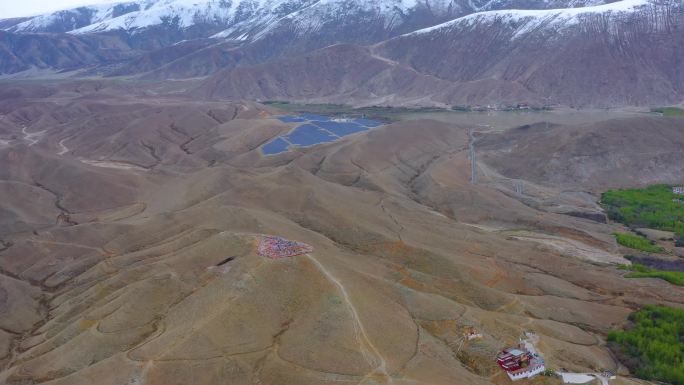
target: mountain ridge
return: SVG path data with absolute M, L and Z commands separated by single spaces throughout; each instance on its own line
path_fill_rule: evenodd
M 5 19 L 7 26 L 0 24 L 0 28 L 10 32 L 26 33 L 31 32 L 69 32 L 77 34 L 100 32 L 121 29 L 133 32 L 138 29 L 165 24 L 176 24 L 182 28 L 188 28 L 194 24 L 211 23 L 227 25 L 226 29 L 216 34 L 216 38 L 234 36 L 232 24 L 238 24 L 247 21 L 258 25 L 254 17 L 272 16 L 276 18 L 291 19 L 303 13 L 312 16 L 311 11 L 319 11 L 328 7 L 336 11 L 360 9 L 403 18 L 422 6 L 433 12 L 448 11 L 457 16 L 484 11 L 520 7 L 524 9 L 542 9 L 576 7 L 602 4 L 608 0 L 491 0 L 487 1 L 469 0 L 434 0 L 423 2 L 412 0 L 390 0 L 384 2 L 332 0 L 243 0 L 234 2 L 229 0 L 138 0 L 86 6 L 62 10 L 30 17 L 13 19 Z M 396 18 L 387 21 L 390 23 L 402 22 Z
M 233 3 L 226 0 L 160 0 L 109 4 L 77 13 L 97 22 L 82 26 L 76 17 L 57 29 L 46 21 L 64 19 L 64 11 L 32 18 L 4 29 L 2 48 L 8 59 L 0 63 L 0 73 L 10 74 L 37 68 L 90 76 L 121 77 L 151 80 L 208 78 L 193 94 L 214 98 L 239 99 L 238 89 L 257 100 L 284 99 L 301 101 L 340 102 L 347 96 L 351 104 L 404 104 L 455 105 L 520 104 L 612 107 L 626 105 L 652 105 L 680 103 L 684 94 L 682 31 L 684 24 L 684 6 L 676 1 L 624 0 L 607 3 L 600 0 L 577 1 L 573 0 L 549 1 L 545 6 L 565 5 L 560 9 L 524 9 L 540 4 L 534 0 L 434 0 L 424 3 L 407 0 L 372 2 L 365 0 L 246 0 Z M 335 83 L 324 80 L 335 76 L 348 79 L 343 88 L 325 89 Z M 307 68 L 317 77 L 309 79 L 297 67 Z M 362 61 L 338 56 L 343 54 L 366 56 Z M 364 82 L 360 80 L 346 71 L 365 73 Z M 77 28 L 64 32 L 38 32 L 42 30 Z M 330 48 L 354 44 L 358 49 Z M 32 26 L 34 33 L 16 32 Z M 368 68 L 360 68 L 361 63 L 375 63 Z
M 393 103 L 406 104 L 422 103 L 436 105 L 513 105 L 525 103 L 541 106 L 558 104 L 576 107 L 612 107 L 628 105 L 655 105 L 659 103 L 678 103 L 684 94 L 684 79 L 678 69 L 683 69 L 682 44 L 683 8 L 671 8 L 638 0 L 627 1 L 584 11 L 524 11 L 494 11 L 469 15 L 437 26 L 398 36 L 350 54 L 338 46 L 327 47 L 303 56 L 286 58 L 261 65 L 224 70 L 208 78 L 200 88 L 206 97 L 237 99 L 242 95 L 262 100 L 286 100 L 340 103 L 350 99 L 361 105 Z M 415 86 L 416 73 L 426 83 L 424 88 Z M 355 79 L 356 73 L 364 73 L 365 77 Z M 330 83 L 329 79 L 337 79 L 340 84 Z M 308 74 L 319 81 L 307 79 Z M 365 55 L 366 61 L 357 59 Z

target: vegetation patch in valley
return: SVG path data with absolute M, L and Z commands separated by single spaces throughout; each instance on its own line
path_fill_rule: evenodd
M 628 255 L 624 257 L 633 263 L 631 264 L 639 264 L 651 268 L 658 270 L 684 272 L 684 258 L 666 259 L 658 258 L 653 256 L 637 255 L 639 256 L 632 255 Z
M 663 185 L 656 185 L 645 188 L 633 189 L 609 190 L 602 195 L 602 202 L 610 219 L 620 222 L 632 227 L 643 227 L 674 232 L 678 238 L 684 238 L 684 196 L 674 193 L 671 186 Z
M 464 106 L 438 107 L 434 106 L 427 107 L 376 106 L 354 107 L 349 105 L 328 103 L 316 104 L 307 104 L 293 103 L 286 101 L 266 101 L 262 103 L 285 111 L 299 113 L 313 113 L 334 116 L 364 117 L 386 121 L 394 121 L 401 120 L 401 115 L 412 114 L 445 113 L 473 113 L 493 111 L 505 111 L 514 112 L 531 111 L 536 112 L 549 111 L 552 109 L 546 106 L 540 107 L 524 105 L 506 106 Z
M 656 108 L 652 108 L 651 111 L 653 112 L 662 114 L 664 116 L 684 116 L 684 108 L 672 107 L 658 107 Z
M 306 104 L 292 103 L 285 101 L 269 101 L 263 103 L 278 108 L 285 111 L 299 113 L 312 113 L 333 116 L 341 116 L 364 117 L 386 121 L 394 121 L 399 120 L 399 115 L 409 113 L 420 113 L 449 112 L 450 110 L 446 108 L 436 107 L 390 107 L 378 106 L 362 107 L 356 108 L 348 105 L 327 103 L 323 104 Z
M 616 352 L 623 363 L 628 366 L 635 376 L 647 380 L 654 380 L 666 382 L 676 385 L 684 385 L 684 322 L 684 309 L 677 309 L 655 306 L 648 306 L 630 315 L 631 325 L 625 330 L 620 331 L 615 330 L 608 333 L 608 340 L 612 349 Z
M 638 263 L 632 263 L 634 264 L 620 266 L 621 269 L 628 270 L 631 272 L 626 275 L 627 278 L 660 278 L 672 284 L 680 286 L 684 286 L 684 272 L 676 271 L 667 271 L 655 269 Z

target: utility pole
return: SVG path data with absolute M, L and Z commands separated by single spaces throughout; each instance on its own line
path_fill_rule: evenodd
M 471 128 L 468 132 L 469 138 L 469 149 L 471 164 L 471 184 L 476 184 L 476 160 L 475 156 L 474 139 L 472 130 Z
M 517 180 L 519 181 L 515 181 L 515 185 L 516 193 L 521 196 L 524 192 L 524 188 L 523 181 Z

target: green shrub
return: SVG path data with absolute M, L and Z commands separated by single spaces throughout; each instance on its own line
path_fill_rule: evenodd
M 631 326 L 625 331 L 612 331 L 607 335 L 610 346 L 637 377 L 647 380 L 654 380 L 666 382 L 676 385 L 684 385 L 684 331 L 684 309 L 677 309 L 654 306 L 646 306 L 646 307 L 630 315 Z
M 666 250 L 663 248 L 654 244 L 646 238 L 628 233 L 614 233 L 618 244 L 634 249 L 652 253 L 664 253 Z

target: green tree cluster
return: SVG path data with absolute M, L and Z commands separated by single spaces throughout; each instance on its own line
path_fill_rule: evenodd
M 663 185 L 655 185 L 640 189 L 632 189 L 610 190 L 603 194 L 601 201 L 611 219 L 635 227 L 644 227 L 675 232 L 678 237 L 684 238 L 684 196 L 673 193 L 671 186 Z
M 655 306 L 647 306 L 642 309 L 630 315 L 631 327 L 622 331 L 611 331 L 608 336 L 611 346 L 635 375 L 641 379 L 662 381 L 676 385 L 684 385 L 684 309 L 678 309 Z

